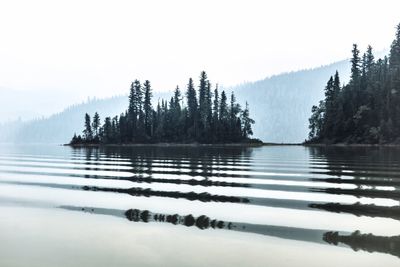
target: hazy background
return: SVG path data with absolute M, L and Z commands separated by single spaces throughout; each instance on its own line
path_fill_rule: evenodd
M 206 70 L 212 82 L 229 88 L 248 81 L 252 82 L 284 72 L 317 67 L 349 58 L 352 43 L 358 43 L 363 50 L 370 43 L 376 51 L 387 49 L 393 38 L 395 26 L 400 22 L 400 4 L 398 0 L 363 1 L 322 1 L 302 0 L 258 1 L 254 0 L 238 1 L 176 1 L 25 1 L 0 1 L 0 123 L 20 118 L 24 120 L 52 115 L 73 104 L 80 103 L 90 97 L 103 98 L 127 93 L 131 81 L 137 78 L 150 80 L 155 91 L 172 90 L 177 84 L 184 87 L 189 77 L 197 78 L 201 70 Z

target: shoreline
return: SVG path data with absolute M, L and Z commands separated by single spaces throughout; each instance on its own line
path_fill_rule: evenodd
M 302 146 L 309 147 L 400 147 L 400 144 L 389 144 L 391 143 L 385 144 L 349 144 L 341 143 L 333 144 L 315 143 L 303 143 Z
M 90 147 L 260 147 L 265 145 L 262 143 L 236 143 L 216 144 L 212 144 L 190 143 L 147 143 L 149 144 L 143 143 L 136 143 L 134 144 L 64 144 L 61 146 L 68 146 L 78 148 L 83 147 L 81 148 Z
M 299 143 L 227 143 L 213 144 L 191 143 L 137 143 L 133 144 L 61 144 L 61 146 L 69 146 L 74 148 L 107 147 L 257 147 L 280 146 L 293 146 L 316 147 L 342 147 L 340 148 L 349 147 L 385 147 L 389 147 L 400 148 L 400 144 L 345 144 L 343 143 L 333 144 L 313 143 L 315 144 Z

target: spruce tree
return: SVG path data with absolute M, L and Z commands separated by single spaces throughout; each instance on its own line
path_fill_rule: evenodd
M 200 126 L 202 131 L 204 131 L 208 126 L 207 124 L 208 120 L 207 118 L 208 114 L 208 110 L 207 89 L 207 85 L 208 83 L 207 76 L 205 72 L 206 71 L 202 71 L 200 75 L 199 92 L 199 108 Z M 202 133 L 205 134 L 205 132 Z
M 249 136 L 253 135 L 252 127 L 251 125 L 255 123 L 253 119 L 250 118 L 249 109 L 248 103 L 246 101 L 245 108 L 241 113 L 242 132 L 243 138 L 247 139 Z
M 236 98 L 233 92 L 231 94 L 230 104 L 229 115 L 229 128 L 230 126 L 229 133 L 229 137 L 230 141 L 233 141 L 240 137 L 240 128 L 237 128 L 237 117 L 239 114 L 241 110 L 240 107 L 240 105 L 236 103 Z
M 93 117 L 92 127 L 94 134 L 94 138 L 97 139 L 98 139 L 99 130 L 100 124 L 100 117 L 98 113 L 96 111 Z
M 213 139 L 215 142 L 218 138 L 219 114 L 219 97 L 218 88 L 218 84 L 217 84 L 215 89 L 214 92 L 213 110 L 212 121 L 212 126 L 213 130 L 212 135 L 213 135 Z
M 357 44 L 353 44 L 352 54 L 351 65 L 351 82 L 355 85 L 353 86 L 358 86 L 359 80 L 361 75 L 360 72 L 360 68 L 361 60 L 359 56 L 360 50 L 359 52 Z
M 85 120 L 84 129 L 83 134 L 84 132 L 84 139 L 89 142 L 92 141 L 93 137 L 93 135 L 91 121 L 90 115 L 87 112 L 85 115 Z
M 220 100 L 219 117 L 219 140 L 226 140 L 229 136 L 229 115 L 228 111 L 227 98 L 225 92 L 226 91 L 222 91 Z
M 144 122 L 145 132 L 148 137 L 152 136 L 153 132 L 152 125 L 152 120 L 153 112 L 151 100 L 152 96 L 150 81 L 146 80 L 143 86 L 144 86 L 144 92 L 145 90 L 144 97 L 144 102 L 143 106 L 144 112 Z
M 196 94 L 196 90 L 195 90 L 192 78 L 190 78 L 187 87 L 187 93 L 186 91 L 188 110 L 188 135 L 191 137 L 196 137 L 198 133 L 197 126 L 197 120 L 198 106 Z

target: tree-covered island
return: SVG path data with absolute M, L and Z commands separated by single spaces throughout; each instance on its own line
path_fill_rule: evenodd
M 310 125 L 309 143 L 323 143 L 327 144 L 338 143 L 363 144 L 400 144 L 400 23 L 397 27 L 395 39 L 392 43 L 389 56 L 382 59 L 375 60 L 371 47 L 361 56 L 357 45 L 353 44 L 351 64 L 351 76 L 348 84 L 341 86 L 338 72 L 329 78 L 325 89 L 325 99 L 316 106 L 312 106 L 312 115 L 309 121 Z
M 249 107 L 247 102 L 243 108 L 237 103 L 234 93 L 231 93 L 229 101 L 225 91 L 219 93 L 217 84 L 213 90 L 210 82 L 207 77 L 207 73 L 203 71 L 200 76 L 198 90 L 196 90 L 193 80 L 190 78 L 183 98 L 181 90 L 177 86 L 170 101 L 160 100 L 154 109 L 152 105 L 152 90 L 150 82 L 147 80 L 142 84 L 138 79 L 131 83 L 128 109 L 122 115 L 113 117 L 106 117 L 102 125 L 98 112 L 94 114 L 92 118 L 89 114 L 85 114 L 83 135 L 74 135 L 69 145 L 116 144 L 176 143 L 248 143 L 257 141 L 250 138 L 254 121 L 249 114 Z

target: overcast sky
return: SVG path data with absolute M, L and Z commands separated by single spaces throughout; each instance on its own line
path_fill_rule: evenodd
M 23 90 L 52 90 L 67 91 L 82 98 L 89 95 L 108 96 L 127 92 L 131 81 L 136 78 L 151 80 L 154 90 L 172 90 L 177 84 L 184 86 L 190 76 L 197 78 L 201 70 L 206 70 L 211 80 L 227 86 L 259 79 L 282 72 L 318 66 L 349 57 L 352 44 L 357 42 L 363 50 L 369 43 L 377 50 L 387 49 L 394 36 L 395 27 L 400 21 L 400 0 L 358 1 L 342 0 L 328 1 L 283 0 L 275 1 L 233 1 L 202 0 L 119 1 L 80 1 L 0 0 L 0 90 L 5 88 Z

